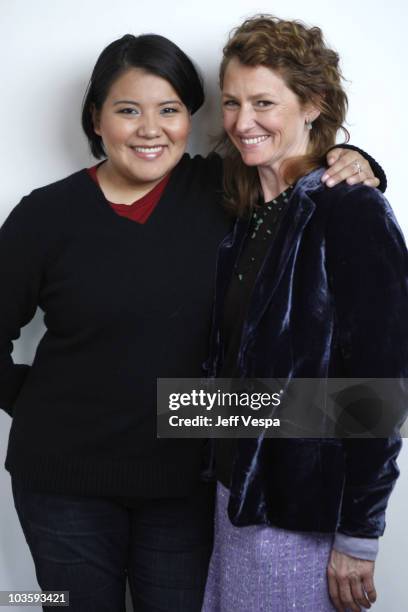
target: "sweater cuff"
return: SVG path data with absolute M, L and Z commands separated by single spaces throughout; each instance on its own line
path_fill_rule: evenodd
M 359 153 L 368 161 L 375 176 L 379 179 L 380 183 L 378 188 L 383 194 L 387 187 L 387 178 L 385 173 L 383 169 L 377 161 L 371 156 L 363 150 L 356 146 L 344 143 L 341 144 L 337 144 L 330 148 L 327 153 L 332 150 L 336 148 L 343 148 L 353 150 Z
M 365 538 L 353 537 L 337 532 L 334 539 L 333 548 L 337 551 L 359 559 L 375 561 L 378 553 L 379 545 L 378 538 Z

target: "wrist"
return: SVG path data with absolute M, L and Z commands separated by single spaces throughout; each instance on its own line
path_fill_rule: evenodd
M 333 548 L 339 552 L 360 559 L 372 561 L 375 561 L 379 550 L 379 543 L 378 538 L 362 538 L 349 536 L 336 531 L 333 544 Z

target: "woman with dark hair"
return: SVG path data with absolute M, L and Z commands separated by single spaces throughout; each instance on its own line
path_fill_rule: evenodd
M 408 373 L 408 258 L 405 243 L 391 209 L 382 194 L 363 185 L 340 184 L 330 191 L 322 182 L 326 150 L 333 145 L 346 117 L 347 97 L 342 87 L 338 55 L 326 46 L 321 30 L 270 16 L 261 16 L 245 21 L 233 34 L 225 47 L 220 76 L 227 154 L 225 162 L 225 192 L 228 205 L 238 217 L 233 233 L 224 240 L 218 253 L 215 311 L 209 375 L 224 378 L 277 379 L 285 390 L 293 379 L 364 378 L 395 378 L 391 402 L 407 403 L 397 389 Z M 384 530 L 386 505 L 399 472 L 395 461 L 402 442 L 395 426 L 392 436 L 368 439 L 327 437 L 321 429 L 322 438 L 275 438 L 262 435 L 254 439 L 216 440 L 215 454 L 218 482 L 214 550 L 211 562 L 203 611 L 229 612 L 306 610 L 312 612 L 368 609 L 377 597 L 372 576 L 379 538 Z M 285 392 L 279 414 L 285 420 Z
M 11 473 L 15 505 L 34 560 L 38 581 L 43 591 L 69 590 L 71 611 L 124 611 L 126 576 L 136 610 L 200 610 L 212 544 L 213 486 L 200 481 L 203 440 L 156 440 L 156 377 L 200 377 L 208 342 L 216 250 L 231 225 L 220 204 L 222 162 L 218 156 L 190 158 L 185 152 L 193 114 L 201 107 L 204 97 L 201 81 L 190 59 L 172 42 L 157 35 L 125 36 L 106 47 L 96 63 L 85 99 L 82 123 L 94 155 L 105 161 L 31 193 L 11 212 L 0 232 L 0 405 L 13 416 L 6 466 Z M 43 309 L 46 331 L 40 342 L 32 366 L 14 364 L 11 358 L 12 342 L 33 316 L 38 305 Z M 377 185 L 367 162 L 353 150 L 331 167 L 334 182 L 348 176 Z M 359 160 L 360 176 L 350 161 Z

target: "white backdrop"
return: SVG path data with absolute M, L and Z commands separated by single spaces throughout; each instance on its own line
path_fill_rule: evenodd
M 406 28 L 408 10 L 405 0 L 379 1 L 332 0 L 256 2 L 248 0 L 209 0 L 198 2 L 181 0 L 144 2 L 137 0 L 88 0 L 80 2 L 76 0 L 0 0 L 0 59 L 2 71 L 0 102 L 2 188 L 0 194 L 0 223 L 21 197 L 36 187 L 60 178 L 92 162 L 80 126 L 80 104 L 91 70 L 102 47 L 125 33 L 158 33 L 169 37 L 186 51 L 200 66 L 206 82 L 207 100 L 205 107 L 196 115 L 190 151 L 205 152 L 209 150 L 208 134 L 215 134 L 220 123 L 216 77 L 220 53 L 228 32 L 244 18 L 258 12 L 273 12 L 280 17 L 297 18 L 322 27 L 330 44 L 340 52 L 350 100 L 348 120 L 353 143 L 364 147 L 385 167 L 389 182 L 387 194 L 407 237 L 408 233 L 408 207 L 403 196 L 406 169 L 403 164 L 407 135 L 406 104 L 408 97 L 406 70 L 408 51 Z M 406 552 L 408 548 L 408 528 L 406 518 L 408 503 L 408 451 L 405 447 L 399 459 L 402 474 L 390 502 L 386 533 L 381 542 L 375 577 L 380 599 L 375 607 L 376 612 L 393 612 L 408 610 L 408 592 L 406 588 Z M 0 469 L 1 518 L 0 523 L 0 590 L 37 589 L 33 564 L 14 511 L 8 473 Z M 43 330 L 41 319 L 38 315 L 24 331 L 15 349 L 15 360 L 30 361 Z M 0 410 L 0 463 L 4 464 L 10 423 L 10 418 Z

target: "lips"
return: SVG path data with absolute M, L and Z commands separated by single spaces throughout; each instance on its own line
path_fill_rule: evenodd
M 137 146 L 133 147 L 135 151 L 147 153 L 151 152 L 151 153 L 160 151 L 163 147 L 164 146 L 161 145 L 153 147 Z
M 270 136 L 268 135 L 262 135 L 260 136 L 244 137 L 240 137 L 239 139 L 242 144 L 246 147 L 250 147 L 259 145 L 266 141 Z
M 163 152 L 166 146 L 166 145 L 145 146 L 139 145 L 141 146 L 134 146 L 130 147 L 137 157 L 147 160 L 153 160 L 158 158 Z

